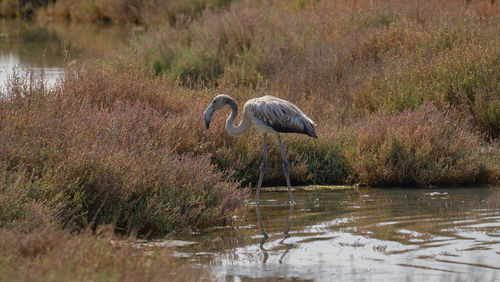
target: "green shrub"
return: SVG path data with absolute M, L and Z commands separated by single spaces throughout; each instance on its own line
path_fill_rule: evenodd
M 290 154 L 298 155 L 299 162 L 304 164 L 307 168 L 306 172 L 311 175 L 307 182 L 318 184 L 345 184 L 347 180 L 350 169 L 347 159 L 344 154 L 343 141 L 339 138 L 330 137 L 330 138 L 321 137 L 316 140 L 305 140 L 302 138 L 297 140 L 288 146 Z

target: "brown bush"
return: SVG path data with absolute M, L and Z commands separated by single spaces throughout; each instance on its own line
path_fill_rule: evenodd
M 354 130 L 353 146 L 348 157 L 355 174 L 360 182 L 369 185 L 406 185 L 410 184 L 427 185 L 443 185 L 485 182 L 486 166 L 489 156 L 481 151 L 484 146 L 481 135 L 474 130 L 470 123 L 458 122 L 457 113 L 451 110 L 440 111 L 431 103 L 426 103 L 418 109 L 390 115 L 378 114 L 359 123 Z
M 72 83 L 76 90 L 64 87 L 73 77 L 68 73 L 64 83 L 48 93 L 41 83 L 32 88 L 22 81 L 14 82 L 8 87 L 3 107 L 6 111 L 0 124 L 0 163 L 5 175 L 3 186 L 19 194 L 21 202 L 40 204 L 45 201 L 58 214 L 58 218 L 64 225 L 80 227 L 112 223 L 125 232 L 133 231 L 162 233 L 182 228 L 212 224 L 226 220 L 246 202 L 246 191 L 235 189 L 239 186 L 216 170 L 207 155 L 177 154 L 174 150 L 177 145 L 171 135 L 180 136 L 175 127 L 176 114 L 165 109 L 163 114 L 144 103 L 139 93 L 143 93 L 145 82 L 135 81 L 128 89 L 134 96 L 114 96 L 113 89 L 130 78 L 126 74 L 108 80 L 115 87 L 93 88 L 100 80 L 96 77 Z M 28 184 L 15 186 L 16 181 L 7 181 L 25 173 Z M 15 189 L 23 189 L 35 180 L 39 184 L 27 195 Z M 98 90 L 94 92 L 79 91 L 77 89 Z M 13 214 L 5 221 L 16 219 Z
M 174 260 L 169 249 L 163 250 L 157 248 L 137 248 L 133 240 L 122 239 L 115 236 L 105 229 L 101 230 L 99 235 L 94 235 L 87 231 L 76 234 L 72 234 L 57 227 L 49 225 L 38 229 L 34 232 L 28 233 L 18 229 L 0 229 L 0 277 L 4 280 L 26 281 L 41 280 L 47 281 L 80 280 L 146 281 L 163 281 L 168 277 L 177 280 L 183 280 L 187 281 L 209 279 L 211 274 L 195 269 Z

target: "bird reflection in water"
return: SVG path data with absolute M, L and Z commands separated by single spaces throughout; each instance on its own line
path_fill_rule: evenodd
M 285 246 L 286 249 L 279 259 L 279 263 L 281 264 L 285 256 L 294 245 L 295 244 L 289 243 L 285 243 L 285 240 L 290 237 L 289 233 L 290 227 L 290 218 L 292 214 L 293 209 L 293 205 L 290 205 L 289 208 L 288 213 L 285 219 L 287 224 L 287 228 L 284 232 L 284 237 L 279 242 L 279 244 Z M 258 205 L 255 206 L 256 210 L 257 219 L 258 221 L 260 230 L 263 237 L 260 242 L 260 248 L 263 252 L 264 258 L 262 263 L 266 263 L 269 257 L 269 250 L 263 247 L 269 237 L 267 233 L 266 233 L 264 229 L 260 212 L 260 209 Z

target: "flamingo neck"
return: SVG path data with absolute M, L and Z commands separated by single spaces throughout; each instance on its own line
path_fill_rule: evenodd
M 238 114 L 238 107 L 236 103 L 233 99 L 228 99 L 227 105 L 228 104 L 231 108 L 232 110 L 230 115 L 226 122 L 226 129 L 229 134 L 234 136 L 241 135 L 247 130 L 248 130 L 251 125 L 250 119 L 244 114 L 242 120 L 238 126 L 234 128 L 234 121 Z

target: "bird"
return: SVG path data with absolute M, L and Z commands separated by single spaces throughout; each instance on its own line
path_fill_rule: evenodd
M 227 105 L 231 108 L 231 113 L 226 122 L 225 128 L 230 135 L 237 136 L 242 135 L 254 124 L 263 134 L 263 159 L 260 168 L 260 173 L 256 191 L 255 204 L 259 203 L 260 192 L 264 175 L 267 165 L 268 156 L 267 149 L 268 134 L 276 134 L 281 152 L 283 163 L 283 168 L 289 195 L 290 204 L 294 204 L 289 175 L 289 166 L 283 144 L 281 140 L 280 133 L 295 133 L 304 134 L 316 139 L 317 136 L 315 128 L 316 124 L 308 117 L 295 105 L 288 101 L 269 95 L 248 100 L 244 105 L 242 119 L 238 126 L 234 126 L 235 119 L 238 114 L 238 106 L 233 98 L 225 94 L 218 94 L 211 102 L 204 112 L 204 120 L 208 131 L 213 113 Z

